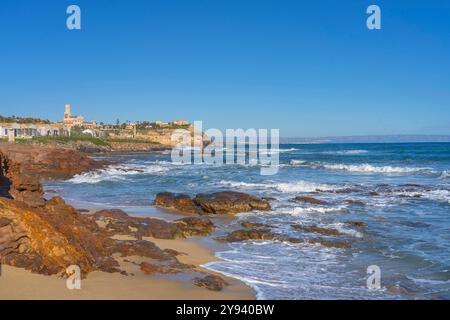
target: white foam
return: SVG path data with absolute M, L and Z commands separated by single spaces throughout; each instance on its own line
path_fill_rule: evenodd
M 310 182 L 305 181 L 283 182 L 256 183 L 237 182 L 233 181 L 227 181 L 223 180 L 218 183 L 221 185 L 239 188 L 250 189 L 256 189 L 271 190 L 286 193 L 313 192 L 319 190 L 329 191 L 337 189 L 336 187 L 330 185 Z
M 431 171 L 431 168 L 416 167 L 418 168 L 410 167 L 406 167 L 384 166 L 375 166 L 368 164 L 353 165 L 341 164 L 318 164 L 317 167 L 321 167 L 326 169 L 344 171 L 359 173 L 371 173 L 394 174 L 418 173 L 422 172 Z
M 322 152 L 323 154 L 336 155 L 359 155 L 366 154 L 369 152 L 366 150 L 339 150 L 337 151 L 326 151 Z
M 125 180 L 127 176 L 137 175 L 144 174 L 158 174 L 166 172 L 169 170 L 168 168 L 160 165 L 143 165 L 130 164 L 126 165 L 112 165 L 107 168 L 81 174 L 75 176 L 71 179 L 67 181 L 75 184 L 83 184 L 81 183 L 93 184 L 98 183 L 104 181 L 118 181 Z
M 450 178 L 450 171 L 448 170 L 446 170 L 442 172 L 441 173 L 439 177 L 442 178 Z

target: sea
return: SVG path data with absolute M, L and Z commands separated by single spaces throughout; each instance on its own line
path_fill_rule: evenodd
M 331 241 L 344 239 L 352 245 L 348 248 L 332 248 L 306 242 L 294 243 L 279 241 L 249 241 L 228 244 L 215 254 L 220 260 L 207 264 L 203 267 L 243 280 L 255 290 L 258 299 L 450 299 L 450 143 L 389 143 L 347 144 L 281 144 L 270 152 L 279 156 L 278 174 L 263 176 L 259 164 L 183 164 L 171 161 L 170 152 L 163 151 L 152 154 L 117 154 L 106 160 L 119 161 L 104 169 L 75 176 L 71 180 L 45 183 L 45 188 L 80 206 L 123 209 L 128 212 L 147 213 L 153 209 L 152 201 L 159 191 L 193 194 L 229 190 L 246 192 L 257 196 L 274 198 L 271 211 L 242 213 L 224 226 L 224 232 L 238 228 L 239 222 L 244 220 L 271 225 L 275 233 L 294 238 L 323 238 Z M 331 236 L 314 234 L 295 229 L 292 225 L 314 226 L 337 230 L 341 235 Z M 311 204 L 292 200 L 297 196 L 305 196 L 323 200 L 325 204 Z M 378 270 L 379 282 L 373 282 L 374 268 Z M 352 221 L 360 222 L 360 226 L 355 226 Z

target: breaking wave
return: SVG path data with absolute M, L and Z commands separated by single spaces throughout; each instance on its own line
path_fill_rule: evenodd
M 369 152 L 366 150 L 339 150 L 337 151 L 326 151 L 322 152 L 323 154 L 334 155 L 359 155 L 366 154 Z
M 323 169 L 341 171 L 351 172 L 358 173 L 370 173 L 393 174 L 398 174 L 421 173 L 431 173 L 435 172 L 430 168 L 424 167 L 413 167 L 385 166 L 375 166 L 367 163 L 354 165 L 348 164 L 337 164 L 317 162 L 310 162 L 302 160 L 291 160 L 290 163 L 291 166 L 305 166 L 310 167 L 316 169 Z
M 80 184 L 84 183 L 89 184 L 93 184 L 98 183 L 104 181 L 116 181 L 125 180 L 129 176 L 147 174 L 158 174 L 166 172 L 170 169 L 160 165 L 143 165 L 129 164 L 127 165 L 113 165 L 106 168 L 98 170 L 77 175 L 72 178 L 68 182 L 76 184 Z
M 336 187 L 331 185 L 311 182 L 306 181 L 284 182 L 262 183 L 249 183 L 245 182 L 227 181 L 223 180 L 218 183 L 223 186 L 234 187 L 244 189 L 270 190 L 285 193 L 311 192 L 314 192 L 318 190 L 330 191 L 338 189 Z

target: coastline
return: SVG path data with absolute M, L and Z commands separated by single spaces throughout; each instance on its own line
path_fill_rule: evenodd
M 47 276 L 33 273 L 26 270 L 6 265 L 2 266 L 0 281 L 0 300 L 13 300 L 20 299 L 33 300 L 37 299 L 48 300 L 64 299 L 71 300 L 84 299 L 141 300 L 152 300 L 157 299 L 174 300 L 253 300 L 257 297 L 250 287 L 240 280 L 219 274 L 200 266 L 209 262 L 219 260 L 214 255 L 213 251 L 198 239 L 165 240 L 148 238 L 162 249 L 173 249 L 183 253 L 179 258 L 181 262 L 194 265 L 196 270 L 219 275 L 230 285 L 225 287 L 220 291 L 211 291 L 195 286 L 189 274 L 179 274 L 171 275 L 159 274 L 147 275 L 139 271 L 139 267 L 123 260 L 132 261 L 133 257 L 119 258 L 121 266 L 128 272 L 134 274 L 126 276 L 121 274 L 96 271 L 89 274 L 86 279 L 81 280 L 81 290 L 70 290 L 66 288 L 66 279 L 56 276 Z
M 145 208 L 146 214 L 126 212 L 105 207 L 70 205 L 55 192 L 47 197 L 41 181 L 67 179 L 79 173 L 92 171 L 102 167 L 104 162 L 95 161 L 85 154 L 63 149 L 4 145 L 0 154 L 4 165 L 2 175 L 5 197 L 1 199 L 2 232 L 6 234 L 6 249 L 24 237 L 15 230 L 23 230 L 27 235 L 16 253 L 7 250 L 0 271 L 0 300 L 19 299 L 151 299 L 255 299 L 255 294 L 251 288 L 239 280 L 221 275 L 200 266 L 217 259 L 211 247 L 206 245 L 200 238 L 184 234 L 179 224 L 173 221 L 188 216 L 174 212 L 161 210 L 153 207 Z M 120 222 L 142 223 L 141 228 L 147 228 L 147 236 L 134 238 L 133 228 L 112 232 L 102 226 L 103 216 L 93 216 L 94 213 L 101 210 L 119 215 Z M 76 255 L 84 261 L 81 269 L 85 272 L 81 290 L 69 290 L 66 286 L 66 281 L 61 272 L 71 264 L 79 264 Z M 54 269 L 48 270 L 45 264 L 37 260 L 26 260 L 34 254 L 38 254 L 47 259 Z M 54 234 L 42 233 L 40 228 L 49 228 Z M 211 283 L 207 276 L 217 276 Z M 34 221 L 43 225 L 33 227 Z M 103 258 L 110 262 L 102 265 Z M 148 221 L 153 227 L 145 227 Z M 58 242 L 61 247 L 52 247 Z M 165 261 L 170 264 L 164 268 Z M 217 286 L 214 282 L 224 283 Z M 151 235 L 154 231 L 157 239 Z M 72 256 L 67 256 L 67 252 L 71 252 Z

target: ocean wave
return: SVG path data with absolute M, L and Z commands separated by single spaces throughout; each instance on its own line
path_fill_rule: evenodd
M 370 173 L 393 174 L 398 174 L 421 173 L 435 173 L 431 168 L 425 167 L 410 167 L 388 166 L 375 166 L 367 163 L 351 165 L 352 164 L 337 164 L 318 162 L 312 162 L 301 160 L 291 160 L 290 163 L 291 166 L 305 166 L 310 167 L 316 169 L 323 169 L 339 171 L 343 171 L 357 173 Z
M 359 155 L 366 154 L 370 151 L 364 150 L 338 150 L 336 151 L 326 151 L 322 152 L 323 154 L 334 155 Z
M 142 165 L 131 164 L 127 165 L 112 165 L 107 168 L 85 173 L 74 176 L 72 179 L 68 180 L 68 182 L 76 184 L 83 184 L 81 183 L 93 184 L 98 183 L 104 181 L 118 181 L 125 180 L 129 176 L 144 174 L 158 174 L 167 172 L 169 169 L 166 167 L 159 165 Z
M 306 214 L 316 213 L 320 213 L 322 214 L 338 212 L 344 211 L 348 208 L 344 205 L 337 205 L 339 206 L 334 206 L 328 207 L 322 206 L 300 207 L 296 207 L 288 209 L 283 210 L 283 213 L 295 216 L 302 216 Z
M 324 184 L 305 181 L 283 182 L 256 183 L 239 182 L 233 181 L 227 181 L 223 180 L 218 183 L 221 185 L 239 188 L 248 189 L 255 189 L 270 190 L 285 193 L 311 192 L 314 192 L 318 190 L 330 191 L 338 189 L 337 187 L 330 185 Z
M 450 178 L 450 171 L 446 170 L 444 171 L 442 171 L 439 177 L 440 178 L 444 178 L 442 179 L 446 178 Z
M 350 172 L 367 173 L 416 173 L 430 171 L 432 170 L 429 168 L 423 168 L 405 167 L 383 166 L 375 166 L 368 164 L 355 165 L 335 164 L 322 164 L 321 166 L 326 169 L 346 171 Z

